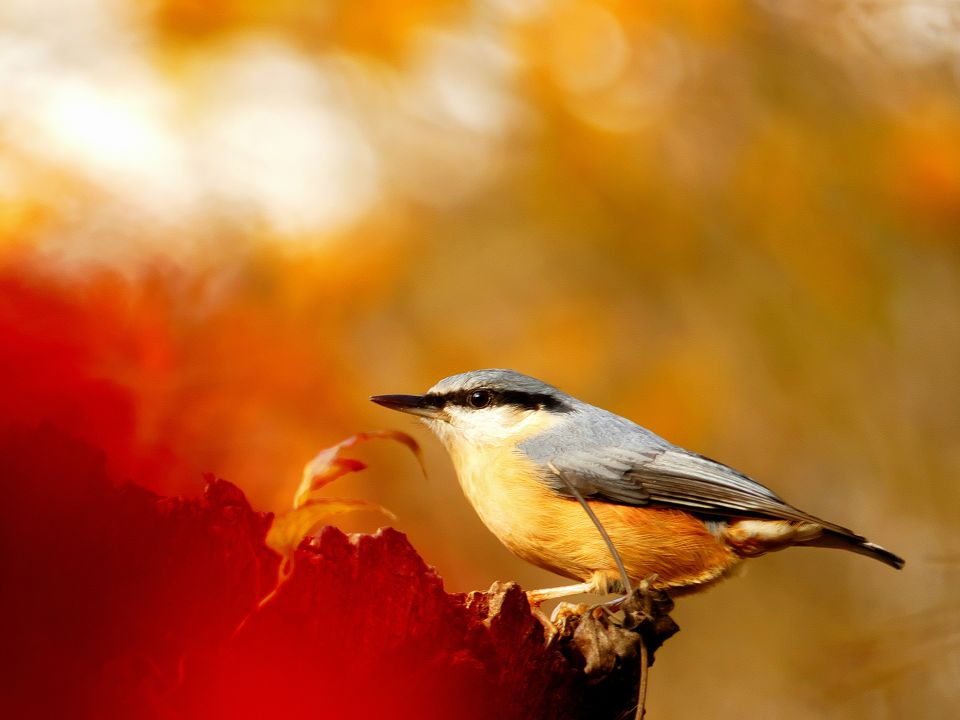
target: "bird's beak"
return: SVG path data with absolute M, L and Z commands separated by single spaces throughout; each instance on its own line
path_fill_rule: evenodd
M 420 395 L 379 395 L 369 398 L 374 402 L 387 408 L 426 418 L 434 418 L 438 416 L 440 410 L 429 397 Z

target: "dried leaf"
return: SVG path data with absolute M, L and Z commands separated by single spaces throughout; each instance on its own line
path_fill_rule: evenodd
M 345 474 L 365 469 L 366 465 L 360 461 L 339 457 L 339 453 L 344 449 L 372 439 L 389 439 L 399 442 L 409 448 L 416 458 L 425 477 L 426 471 L 422 453 L 418 444 L 413 437 L 400 431 L 390 430 L 379 430 L 356 434 L 329 448 L 322 451 L 305 465 L 301 482 L 295 494 L 293 508 L 301 507 L 314 492 Z
M 329 457 L 330 450 L 339 450 L 340 445 L 322 452 L 304 467 L 302 478 L 294 497 L 293 508 L 298 508 L 304 506 L 315 492 L 331 482 L 348 473 L 361 471 L 367 467 L 363 462 L 348 458 Z

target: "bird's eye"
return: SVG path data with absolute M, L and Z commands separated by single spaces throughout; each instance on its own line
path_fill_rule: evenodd
M 469 394 L 467 398 L 467 403 L 472 407 L 478 409 L 486 407 L 489 405 L 492 399 L 492 395 L 489 391 L 483 390 L 478 390 Z

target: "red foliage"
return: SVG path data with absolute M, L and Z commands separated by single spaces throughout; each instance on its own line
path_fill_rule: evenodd
M 106 474 L 103 453 L 47 425 L 33 430 L 20 426 L 7 429 L 0 438 L 0 510 L 3 562 L 1 613 L 9 627 L 3 646 L 3 696 L 14 716 L 51 717 L 156 717 L 179 686 L 182 664 L 195 654 L 213 653 L 275 581 L 277 557 L 262 544 L 270 516 L 252 511 L 240 491 L 225 481 L 210 482 L 202 499 L 164 498 L 134 485 L 114 486 Z
M 572 671 L 558 651 L 543 648 L 542 629 L 529 613 L 524 595 L 515 587 L 501 596 L 501 606 L 491 610 L 486 594 L 466 598 L 445 593 L 440 579 L 397 531 L 350 538 L 332 527 L 299 550 L 294 574 L 264 606 L 257 605 L 276 583 L 278 559 L 263 543 L 271 517 L 252 510 L 238 488 L 211 477 L 202 499 L 165 498 L 133 485 L 114 486 L 105 473 L 102 453 L 48 426 L 38 429 L 10 428 L 0 438 L 0 476 L 2 480 L 3 616 L 10 626 L 3 644 L 3 694 L 6 716 L 184 718 L 289 716 L 293 717 L 510 718 L 541 716 L 546 703 L 560 718 Z

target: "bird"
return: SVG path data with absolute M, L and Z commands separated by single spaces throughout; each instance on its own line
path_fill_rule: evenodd
M 726 465 L 680 447 L 628 419 L 578 399 L 538 379 L 509 369 L 482 369 L 449 376 L 420 395 L 376 395 L 369 399 L 384 407 L 410 414 L 425 422 L 448 450 L 464 493 L 487 528 L 516 556 L 576 583 L 528 592 L 531 603 L 578 594 L 628 592 L 632 582 L 675 596 L 702 590 L 731 575 L 744 560 L 792 546 L 837 548 L 868 556 L 900 570 L 906 561 L 847 528 L 798 509 L 755 480 Z

